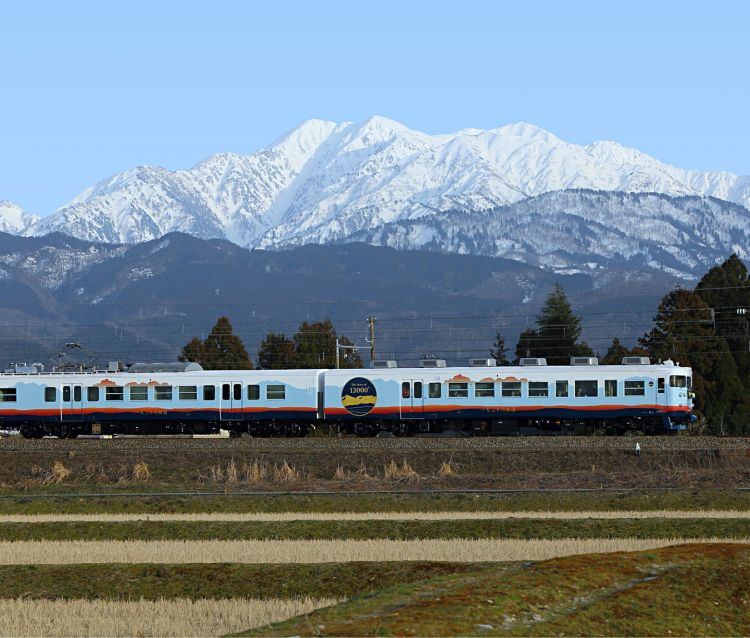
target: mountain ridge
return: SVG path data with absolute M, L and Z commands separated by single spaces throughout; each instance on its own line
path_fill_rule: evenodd
M 311 119 L 252 154 L 220 153 L 207 157 L 186 170 L 171 171 L 157 166 L 139 166 L 109 177 L 88 188 L 50 216 L 6 226 L 18 234 L 39 235 L 55 230 L 84 239 L 114 243 L 134 243 L 150 240 L 171 231 L 184 232 L 203 238 L 224 238 L 246 247 L 272 248 L 285 243 L 324 242 L 381 225 L 451 211 L 479 211 L 497 208 L 549 192 L 578 189 L 624 192 L 653 192 L 676 196 L 711 196 L 745 206 L 750 205 L 750 177 L 723 171 L 691 171 L 664 164 L 643 152 L 603 139 L 585 146 L 567 143 L 544 129 L 522 122 L 487 130 L 468 128 L 452 133 L 429 135 L 378 115 L 357 123 Z

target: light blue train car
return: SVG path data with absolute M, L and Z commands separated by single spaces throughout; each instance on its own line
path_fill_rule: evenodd
M 255 370 L 205 371 L 195 364 L 136 364 L 125 371 L 73 373 L 0 374 L 0 424 L 5 428 L 17 427 L 28 439 L 48 435 L 73 438 L 81 434 L 126 434 L 215 433 L 222 428 L 237 433 L 248 432 L 259 436 L 270 435 L 304 436 L 319 419 L 319 395 L 324 370 Z
M 536 364 L 511 367 L 433 367 L 405 368 L 389 367 L 367 370 L 335 370 L 325 373 L 325 420 L 336 422 L 340 431 L 369 435 L 385 430 L 398 434 L 454 429 L 485 433 L 509 431 L 557 431 L 592 429 L 614 432 L 636 430 L 652 433 L 684 429 L 692 419 L 691 369 L 669 361 L 655 365 L 645 362 L 634 365 L 595 365 L 595 359 L 585 359 L 591 365 L 548 366 L 541 360 L 532 360 Z

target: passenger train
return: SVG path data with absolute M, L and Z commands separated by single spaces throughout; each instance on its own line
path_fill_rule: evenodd
M 275 436 L 304 436 L 316 428 L 366 437 L 386 433 L 399 436 L 455 430 L 470 434 L 591 432 L 622 433 L 632 429 L 646 433 L 675 432 L 686 428 L 692 419 L 691 369 L 669 361 L 652 365 L 647 358 L 626 357 L 621 365 L 599 365 L 595 358 L 572 358 L 570 366 L 547 366 L 545 359 L 522 359 L 516 367 L 497 367 L 492 360 L 473 360 L 467 367 L 446 367 L 442 360 L 424 360 L 417 368 L 400 368 L 392 361 L 375 361 L 371 369 L 247 370 L 207 371 L 197 364 L 135 364 L 125 369 L 53 373 L 34 368 L 0 374 L 0 428 L 17 428 L 26 439 L 53 436 L 72 439 L 80 435 L 212 434 L 227 429 L 232 435 Z

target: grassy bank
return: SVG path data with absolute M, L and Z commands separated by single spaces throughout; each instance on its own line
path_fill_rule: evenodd
M 671 636 L 682 635 L 727 636 L 750 636 L 750 597 L 746 591 L 750 576 L 750 545 L 689 545 L 637 553 L 566 557 L 495 572 L 491 569 L 437 578 L 421 583 L 397 586 L 373 595 L 362 596 L 304 617 L 241 634 L 258 636 L 292 635 L 358 636 L 403 635 L 453 636 L 458 635 L 521 636 L 582 635 L 621 636 Z
M 424 563 L 407 561 L 402 563 L 382 562 L 325 563 L 317 564 L 248 564 L 234 563 L 163 565 L 129 564 L 25 565 L 0 565 L 0 590 L 5 598 L 90 599 L 133 600 L 137 599 L 156 600 L 163 598 L 202 599 L 241 598 L 250 599 L 322 597 L 347 598 L 404 583 L 481 569 L 483 565 L 468 563 Z
M 346 540 L 390 539 L 395 540 L 438 539 L 567 539 L 571 538 L 590 539 L 604 538 L 639 539 L 670 538 L 700 538 L 713 537 L 730 539 L 750 537 L 750 521 L 746 519 L 719 518 L 669 519 L 664 518 L 642 519 L 573 519 L 567 520 L 535 519 L 465 520 L 448 518 L 444 520 L 413 521 L 383 520 L 337 521 L 178 521 L 72 522 L 0 523 L 0 541 L 70 541 L 75 540 L 110 541 L 138 539 L 144 541 L 167 540 Z
M 617 492 L 605 491 L 562 493 L 546 493 L 542 492 L 493 494 L 469 493 L 391 494 L 314 494 L 298 495 L 272 494 L 256 496 L 233 495 L 231 491 L 225 494 L 193 496 L 108 496 L 93 498 L 74 496 L 69 486 L 62 485 L 44 495 L 36 491 L 24 493 L 17 490 L 0 490 L 0 514 L 127 513 L 305 512 L 315 513 L 338 512 L 531 511 L 581 511 L 734 510 L 750 511 L 750 492 L 727 489 L 710 489 L 663 491 L 638 490 Z M 99 492 L 102 486 L 92 486 L 91 491 Z

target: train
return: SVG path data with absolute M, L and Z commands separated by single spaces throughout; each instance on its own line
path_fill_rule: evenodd
M 547 365 L 545 359 L 522 359 L 515 366 L 497 366 L 492 359 L 471 360 L 467 366 L 446 366 L 442 359 L 423 359 L 417 367 L 398 367 L 395 361 L 374 361 L 369 369 L 224 370 L 205 370 L 196 363 L 137 364 L 74 372 L 48 372 L 33 366 L 0 374 L 0 428 L 18 430 L 25 438 L 75 438 L 82 435 L 216 434 L 225 429 L 232 435 L 302 437 L 322 428 L 335 433 L 362 436 L 399 436 L 456 431 L 466 435 L 495 435 L 515 433 L 674 433 L 684 429 L 697 418 L 693 415 L 692 370 L 669 360 L 653 364 L 645 357 L 625 357 L 621 365 L 600 365 L 594 357 L 573 357 L 569 365 Z

